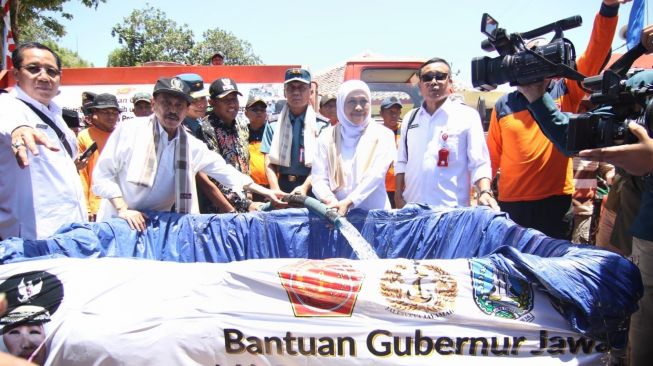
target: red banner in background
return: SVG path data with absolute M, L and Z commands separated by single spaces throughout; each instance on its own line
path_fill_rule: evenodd
M 11 0 L 2 0 L 1 7 L 2 5 L 2 12 L 4 21 L 3 44 L 3 69 L 10 69 L 14 67 L 11 60 L 11 54 L 15 48 L 15 43 L 13 37 L 13 33 L 11 27 L 10 14 L 10 10 Z

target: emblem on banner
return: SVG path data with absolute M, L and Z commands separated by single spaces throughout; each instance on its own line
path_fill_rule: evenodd
M 476 305 L 485 314 L 502 318 L 511 319 L 517 319 L 529 322 L 533 320 L 534 316 L 530 313 L 534 305 L 534 294 L 531 285 L 526 281 L 514 277 L 499 271 L 490 263 L 485 261 L 471 259 L 469 263 L 472 278 L 473 298 Z
M 362 282 L 364 275 L 344 260 L 337 259 L 319 261 L 307 260 L 280 269 L 278 273 L 282 284 L 287 293 L 296 317 L 347 317 L 351 316 Z
M 5 326 L 13 326 L 17 324 L 40 324 L 51 321 L 51 316 L 58 308 L 63 298 L 63 287 L 61 281 L 54 275 L 47 272 L 39 271 L 35 271 L 13 275 L 0 284 L 0 292 L 5 293 L 7 301 L 7 313 L 0 315 L 0 325 Z
M 455 309 L 455 303 L 458 290 L 455 278 L 447 272 L 435 265 L 422 263 L 418 261 L 412 261 L 408 263 L 401 263 L 386 271 L 380 282 L 380 292 L 389 304 L 389 310 L 398 314 L 424 318 L 442 317 L 453 313 Z

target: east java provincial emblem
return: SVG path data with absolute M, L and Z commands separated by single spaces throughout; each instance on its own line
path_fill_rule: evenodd
M 473 297 L 475 303 L 482 312 L 489 315 L 507 319 L 517 319 L 528 322 L 532 321 L 534 318 L 531 313 L 534 303 L 534 295 L 532 287 L 528 282 L 499 271 L 495 268 L 491 262 L 485 260 L 473 259 L 469 261 L 472 280 Z

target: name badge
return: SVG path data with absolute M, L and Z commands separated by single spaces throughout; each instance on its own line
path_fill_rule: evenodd
M 419 127 L 419 124 L 413 124 L 409 126 L 408 129 L 411 129 Z
M 43 129 L 48 129 L 48 125 L 44 124 L 36 124 L 36 128 Z

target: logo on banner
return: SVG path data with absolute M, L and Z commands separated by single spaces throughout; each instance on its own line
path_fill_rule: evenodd
M 514 277 L 499 271 L 489 263 L 479 260 L 469 260 L 469 264 L 471 272 L 473 293 L 474 302 L 481 311 L 488 315 L 509 319 L 517 319 L 529 322 L 533 320 L 534 316 L 530 313 L 534 305 L 534 294 L 531 285 L 526 281 Z
M 436 265 L 426 264 L 416 261 L 412 261 L 408 263 L 401 263 L 386 271 L 380 283 L 380 292 L 389 304 L 388 310 L 397 314 L 425 318 L 442 317 L 454 313 L 457 293 L 457 282 L 453 276 Z
M 354 268 L 346 260 L 334 259 L 320 261 L 308 260 L 284 267 L 278 272 L 281 282 L 287 293 L 296 317 L 347 317 L 351 316 L 364 276 L 361 272 Z

